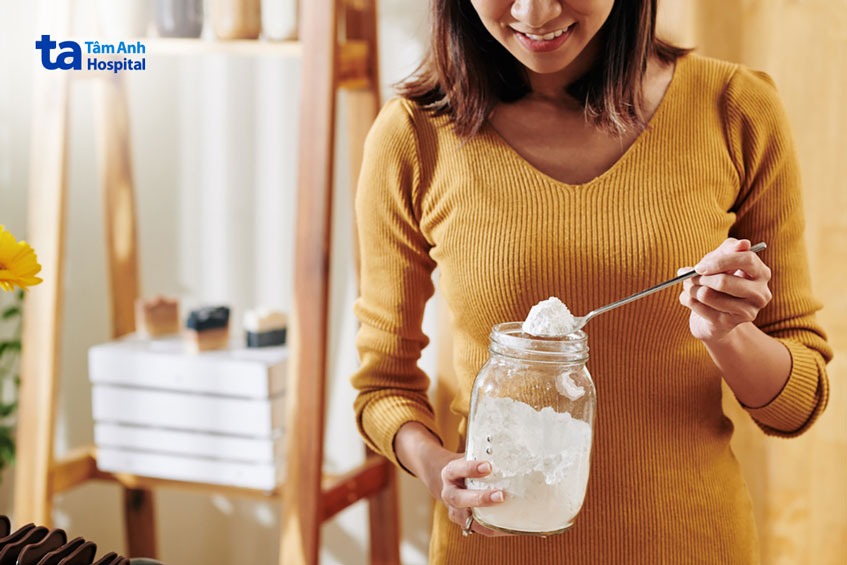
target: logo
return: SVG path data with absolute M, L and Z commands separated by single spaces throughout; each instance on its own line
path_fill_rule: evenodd
M 42 35 L 40 40 L 35 40 L 35 48 L 41 51 L 41 65 L 48 70 L 82 70 L 84 65 L 87 70 L 111 71 L 115 73 L 131 70 L 146 70 L 146 46 L 140 41 L 133 43 L 128 43 L 121 41 L 117 43 L 101 43 L 97 41 L 84 41 L 87 58 L 83 54 L 83 49 L 77 41 L 63 41 L 57 44 L 49 35 Z M 53 60 L 53 53 L 56 48 L 60 49 Z M 130 55 L 141 56 L 131 58 Z

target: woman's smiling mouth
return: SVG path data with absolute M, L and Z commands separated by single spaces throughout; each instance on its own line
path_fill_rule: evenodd
M 521 43 L 528 49 L 534 52 L 543 52 L 555 50 L 562 45 L 571 34 L 576 25 L 576 21 L 566 28 L 557 30 L 543 34 L 534 34 L 522 32 L 512 28 Z

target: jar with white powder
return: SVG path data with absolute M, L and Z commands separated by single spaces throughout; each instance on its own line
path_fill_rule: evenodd
M 474 519 L 484 526 L 508 533 L 546 536 L 559 533 L 572 526 L 584 500 L 589 472 L 596 398 L 595 388 L 586 366 L 588 359 L 587 337 L 583 331 L 552 337 L 540 337 L 526 333 L 520 321 L 495 325 L 490 335 L 489 358 L 476 377 L 472 393 L 466 447 L 466 459 L 492 462 L 492 473 L 484 478 L 465 480 L 468 489 L 503 489 L 505 501 L 493 506 L 473 508 Z

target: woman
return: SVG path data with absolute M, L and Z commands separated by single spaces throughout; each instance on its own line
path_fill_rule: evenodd
M 426 60 L 381 111 L 368 136 L 356 202 L 362 257 L 361 296 L 355 307 L 361 326 L 357 341 L 362 365 L 353 378 L 359 429 L 369 445 L 424 482 L 437 502 L 430 548 L 431 563 L 755 563 L 759 555 L 749 494 L 729 444 L 733 426 L 721 410 L 721 378 L 766 434 L 791 437 L 806 431 L 827 404 L 826 365 L 832 353 L 813 314 L 821 307 L 810 295 L 797 162 L 784 112 L 770 77 L 743 67 L 690 54 L 654 37 L 656 0 L 433 0 L 433 44 Z M 491 472 L 486 462 L 470 462 L 443 447 L 427 395 L 429 379 L 416 365 L 427 338 L 420 329 L 424 305 L 432 293 L 431 271 L 439 266 L 440 288 L 450 309 L 458 391 L 449 408 L 463 419 L 458 433 L 463 446 L 472 380 L 487 357 L 488 335 L 493 324 L 524 319 L 533 304 L 557 295 L 576 313 L 583 313 L 673 276 L 677 268 L 694 263 L 698 273 L 677 294 L 669 289 L 599 317 L 586 328 L 599 400 L 591 475 L 583 509 L 570 530 L 548 538 L 501 535 L 470 520 L 471 507 L 499 504 L 509 493 L 465 490 L 464 480 Z M 751 241 L 769 244 L 761 255 L 749 251 Z

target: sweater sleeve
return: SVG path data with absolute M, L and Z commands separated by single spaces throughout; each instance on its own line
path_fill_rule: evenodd
M 798 435 L 807 430 L 825 408 L 828 398 L 829 386 L 825 366 L 832 357 L 832 350 L 814 314 L 822 305 L 813 297 L 804 238 L 805 217 L 802 204 L 800 175 L 795 147 L 789 129 L 789 121 L 772 80 L 767 74 L 739 67 L 726 88 L 723 103 L 727 141 L 739 178 L 740 190 L 732 211 L 737 215 L 730 236 L 766 242 L 769 247 L 759 255 L 772 271 L 770 286 L 773 297 L 771 303 L 760 312 L 755 322 L 760 329 L 783 343 L 790 353 L 792 361 L 791 371 L 784 389 L 764 407 L 744 407 L 766 434 L 787 437 Z
M 403 99 L 396 97 L 389 100 L 380 111 L 366 138 L 355 203 L 361 258 L 361 291 L 353 309 L 360 323 L 356 343 L 361 365 L 350 381 L 359 393 L 354 404 L 359 431 L 368 445 L 408 472 L 398 461 L 392 441 L 400 427 L 407 422 L 420 422 L 437 436 L 433 409 L 428 398 L 429 378 L 418 366 L 421 350 L 430 342 L 421 329 L 425 304 L 434 292 L 432 274 L 435 264 L 429 254 L 430 246 L 420 230 L 416 202 L 420 180 L 416 132 L 412 116 Z

